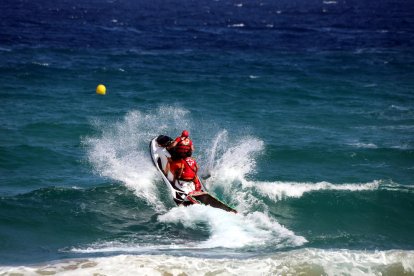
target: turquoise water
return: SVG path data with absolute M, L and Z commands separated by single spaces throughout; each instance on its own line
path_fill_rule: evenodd
M 191 15 L 170 15 L 177 3 L 168 2 L 155 22 L 147 22 L 158 9 L 148 4 L 100 2 L 100 13 L 92 14 L 95 3 L 28 4 L 27 10 L 19 6 L 22 2 L 4 2 L 1 7 L 5 10 L 0 43 L 0 208 L 0 271 L 30 273 L 31 268 L 64 272 L 71 261 L 75 275 L 99 272 L 114 275 L 122 269 L 129 275 L 142 263 L 150 274 L 184 272 L 190 275 L 219 271 L 224 275 L 246 273 L 261 275 L 301 272 L 312 275 L 401 274 L 414 272 L 414 182 L 414 55 L 412 49 L 412 20 L 406 16 L 405 2 L 378 17 L 385 3 L 378 6 L 323 2 L 306 5 L 264 3 L 203 2 L 183 5 L 177 12 L 187 9 Z M 148 142 L 160 133 L 174 137 L 187 128 L 196 146 L 195 154 L 202 171 L 212 175 L 205 183 L 210 192 L 237 209 L 240 214 L 234 215 L 203 206 L 176 208 L 148 154 Z M 362 27 L 365 20 L 340 25 L 357 13 L 373 20 L 369 28 Z M 107 95 L 97 95 L 94 90 L 100 82 L 107 86 Z M 232 10 L 255 9 L 257 15 L 251 17 Z M 30 20 L 25 16 L 34 9 L 42 12 Z M 140 5 L 141 18 L 130 11 Z M 238 270 L 231 270 L 231 263 L 238 263 Z M 207 8 L 211 11 L 207 17 L 201 16 Z M 319 7 L 328 10 L 319 14 Z M 185 259 L 188 265 L 178 266 Z

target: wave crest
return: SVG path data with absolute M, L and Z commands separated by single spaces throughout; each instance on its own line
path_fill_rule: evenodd
M 301 197 L 305 193 L 316 191 L 325 190 L 350 191 L 358 191 L 377 190 L 380 185 L 380 181 L 375 181 L 367 183 L 359 184 L 333 184 L 325 181 L 316 183 L 312 183 L 286 182 L 277 181 L 275 182 L 250 182 L 250 187 L 256 190 L 261 194 L 273 200 L 279 200 L 290 197 L 297 198 Z

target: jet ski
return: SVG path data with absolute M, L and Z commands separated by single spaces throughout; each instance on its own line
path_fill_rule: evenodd
M 237 213 L 237 211 L 219 200 L 207 192 L 207 191 L 200 179 L 203 191 L 197 192 L 194 191 L 195 187 L 193 181 L 189 182 L 181 180 L 176 180 L 173 184 L 173 175 L 170 171 L 165 175 L 164 172 L 168 162 L 168 158 L 171 158 L 171 152 L 167 148 L 173 141 L 170 137 L 163 135 L 159 135 L 159 136 L 151 140 L 149 147 L 150 147 L 150 154 L 154 164 L 168 188 L 175 203 L 178 205 L 188 206 L 194 204 L 201 204 L 225 210 L 225 211 Z

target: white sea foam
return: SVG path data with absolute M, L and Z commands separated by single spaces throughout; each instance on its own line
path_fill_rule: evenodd
M 316 191 L 325 190 L 350 191 L 355 191 L 378 190 L 380 182 L 376 181 L 360 184 L 334 184 L 327 182 L 310 183 L 290 182 L 283 182 L 277 181 L 275 182 L 251 182 L 249 183 L 252 188 L 256 190 L 263 195 L 268 197 L 274 200 L 279 200 L 290 197 L 297 198 L 301 197 L 305 193 Z
M 366 148 L 375 149 L 379 147 L 373 143 L 365 143 L 357 142 L 355 143 L 349 143 L 349 145 L 354 147 L 361 148 Z
M 306 239 L 296 235 L 291 231 L 282 226 L 276 221 L 263 213 L 257 212 L 250 213 L 246 215 L 240 214 L 234 214 L 218 209 L 200 205 L 194 205 L 186 208 L 180 207 L 173 208 L 165 214 L 159 217 L 160 222 L 173 223 L 182 223 L 185 227 L 197 229 L 199 223 L 203 223 L 207 224 L 211 232 L 209 239 L 199 244 L 195 245 L 198 248 L 213 248 L 217 247 L 234 248 L 238 248 L 248 246 L 262 246 L 268 243 L 272 243 L 277 248 L 299 246 L 305 243 Z
M 143 254 L 154 254 L 155 252 L 175 250 L 181 250 L 192 249 L 196 248 L 194 242 L 190 242 L 187 240 L 173 238 L 169 244 L 169 239 L 164 236 L 144 235 L 139 236 L 144 240 L 151 240 L 156 239 L 164 241 L 164 244 L 153 244 L 139 243 L 132 241 L 119 241 L 97 242 L 84 246 L 69 248 L 61 249 L 62 252 L 69 252 L 82 254 L 105 253 L 109 253 L 116 254 L 114 253 Z
M 370 83 L 368 84 L 364 84 L 363 87 L 369 88 L 376 87 L 379 85 L 375 83 Z
M 227 186 L 228 187 L 233 181 L 238 180 L 244 183 L 247 175 L 254 172 L 256 163 L 255 157 L 264 149 L 264 142 L 254 137 L 243 137 L 234 145 L 227 143 L 227 150 L 216 160 L 212 174 L 211 183 L 215 183 Z
M 223 190 L 225 196 L 231 199 L 231 204 L 235 205 L 237 210 L 242 213 L 247 213 L 257 209 L 256 207 L 262 204 L 260 200 L 254 197 L 249 190 L 243 188 L 250 182 L 246 180 L 247 176 L 254 173 L 256 164 L 256 156 L 262 152 L 264 148 L 264 142 L 254 137 L 241 137 L 241 139 L 233 144 L 228 141 L 227 133 L 222 133 L 220 136 L 220 141 L 219 146 L 215 149 L 217 153 L 213 152 L 209 154 L 216 154 L 217 158 L 213 163 L 213 167 L 211 170 L 211 176 L 205 183 L 208 189 L 213 192 L 218 189 Z M 266 207 L 262 206 L 262 211 L 266 211 Z
M 211 173 L 214 168 L 216 156 L 218 154 L 219 146 L 219 145 L 223 144 L 223 142 L 227 141 L 228 135 L 228 134 L 226 130 L 222 130 L 217 134 L 212 143 L 212 145 L 209 149 L 207 153 L 208 155 L 207 164 L 206 162 L 205 174 L 211 174 Z
M 94 253 L 112 253 L 117 252 L 128 253 L 143 254 L 147 253 L 152 250 L 157 249 L 157 247 L 158 246 L 144 246 L 136 244 L 129 243 L 115 242 L 105 242 L 103 243 L 96 243 L 83 247 L 76 247 L 72 248 L 68 251 L 76 253 L 83 253 L 87 254 Z M 159 249 L 164 247 L 158 247 Z M 61 251 L 66 251 L 65 249 Z
M 238 28 L 242 28 L 246 25 L 243 23 L 236 23 L 238 24 L 233 24 L 227 26 L 229 27 Z
M 42 62 L 32 62 L 32 64 L 39 65 L 40 66 L 47 67 L 51 64 L 48 63 Z
M 400 111 L 408 111 L 411 109 L 408 107 L 396 105 L 392 105 L 391 104 L 390 109 L 392 109 Z
M 225 194 L 233 199 L 233 204 L 237 204 L 237 209 L 241 212 L 249 212 L 253 206 L 257 207 L 260 203 L 260 199 L 256 198 L 252 195 L 252 191 L 256 191 L 265 196 L 274 200 L 278 200 L 289 197 L 294 197 L 299 198 L 305 193 L 323 190 L 350 191 L 356 192 L 360 191 L 375 190 L 379 189 L 380 185 L 380 181 L 374 181 L 366 183 L 355 183 L 335 184 L 324 181 L 315 183 L 307 182 L 292 182 L 274 181 L 270 182 L 250 180 L 246 177 L 255 172 L 256 160 L 256 156 L 264 150 L 264 142 L 254 137 L 243 137 L 237 144 L 233 145 L 228 141 L 227 133 L 220 135 L 221 146 L 226 149 L 220 154 L 214 153 L 217 157 L 216 162 L 209 161 L 214 164 L 210 178 L 207 182 L 207 186 L 213 189 L 217 187 L 224 188 Z M 217 146 L 213 149 L 219 150 Z M 242 186 L 234 187 L 238 184 Z
M 393 250 L 387 251 L 328 250 L 318 249 L 300 249 L 286 252 L 282 252 L 258 258 L 238 259 L 227 258 L 223 259 L 199 258 L 182 256 L 180 257 L 164 255 L 122 255 L 107 257 L 83 259 L 72 259 L 46 264 L 27 266 L 0 266 L 0 274 L 5 275 L 21 274 L 26 275 L 50 275 L 54 274 L 63 275 L 146 275 L 268 275 L 409 275 L 414 273 L 414 251 Z

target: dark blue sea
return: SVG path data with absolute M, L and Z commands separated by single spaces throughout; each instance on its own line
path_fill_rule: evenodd
M 56 0 L 0 0 L 0 275 L 410 275 L 414 275 L 414 2 L 410 0 L 278 0 Z M 150 158 L 148 146 L 150 140 L 161 134 L 176 138 L 184 128 L 188 130 L 196 148 L 194 153 L 202 175 L 212 175 L 203 182 L 210 193 L 239 210 L 237 215 L 206 206 L 177 207 Z M 95 91 L 98 84 L 106 85 L 106 95 L 98 95 Z

